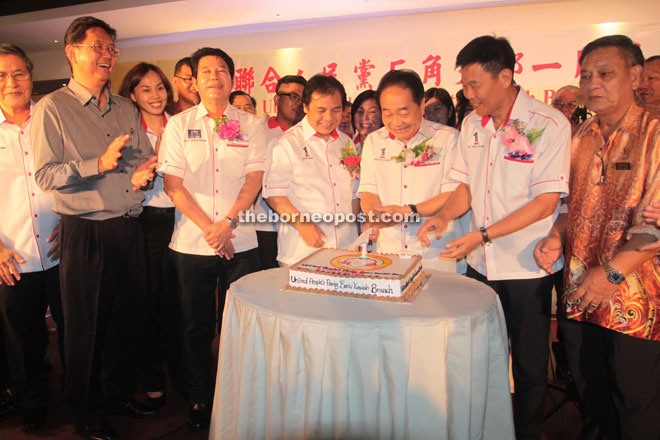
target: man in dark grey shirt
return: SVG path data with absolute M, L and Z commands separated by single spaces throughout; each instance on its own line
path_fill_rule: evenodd
M 131 181 L 131 176 L 145 171 L 144 163 L 152 155 L 149 141 L 139 124 L 135 108 L 129 100 L 110 93 L 107 84 L 119 52 L 115 47 L 116 31 L 104 22 L 92 17 L 81 17 L 73 21 L 65 34 L 65 50 L 73 74 L 68 86 L 46 96 L 34 108 L 31 135 L 35 151 L 36 182 L 42 189 L 52 191 L 55 203 L 54 210 L 62 216 L 62 250 L 60 274 L 66 332 L 65 339 L 66 376 L 65 397 L 72 406 L 78 430 L 88 438 L 112 439 L 117 436 L 105 420 L 106 412 L 139 418 L 154 415 L 155 410 L 132 399 L 136 386 L 136 371 L 145 291 L 146 273 L 143 238 L 138 220 L 144 198 Z

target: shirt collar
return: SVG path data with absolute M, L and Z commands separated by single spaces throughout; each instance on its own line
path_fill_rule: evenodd
M 315 137 L 320 137 L 316 131 L 312 128 L 307 116 L 300 122 L 301 126 L 303 130 L 303 135 L 305 140 Z M 339 135 L 336 129 L 334 129 L 331 134 L 332 140 L 338 139 Z
M 140 121 L 143 128 L 145 132 L 149 132 L 149 129 L 143 117 L 141 111 L 140 113 Z M 169 117 L 169 116 L 165 111 L 162 116 L 163 118 L 163 128 L 165 128 L 167 124 Z
M 78 82 L 72 77 L 71 77 L 67 86 L 82 105 L 84 106 L 88 105 L 90 101 L 97 99 L 91 92 Z M 101 92 L 106 94 L 107 101 L 107 105 L 111 105 L 111 94 L 106 86 Z
M 510 120 L 515 119 L 525 122 L 529 122 L 529 104 L 531 99 L 521 87 L 516 85 L 518 91 L 512 107 L 509 111 L 509 113 L 501 128 L 507 125 Z M 490 122 L 492 131 L 496 131 L 490 115 L 481 117 L 481 125 L 484 129 Z
M 425 138 L 433 135 L 432 132 L 429 136 L 428 133 L 434 131 L 430 127 L 430 122 L 422 118 L 422 121 L 418 130 L 417 133 L 406 142 L 405 143 L 397 139 L 393 134 L 388 131 L 386 127 L 382 127 L 382 132 L 381 136 L 384 138 L 388 138 L 396 141 L 402 144 L 408 145 L 414 142 L 414 141 L 421 133 Z
M 283 132 L 287 130 L 286 126 L 278 122 L 275 116 L 273 116 L 268 119 L 267 124 L 269 129 L 274 129 L 278 126 Z
M 30 120 L 32 115 L 35 102 L 31 99 L 30 102 L 30 114 L 26 122 Z M 3 111 L 1 109 L 0 112 L 0 125 L 7 121 Z
M 626 132 L 634 136 L 636 136 L 639 131 L 639 121 L 645 109 L 634 101 L 626 111 L 619 125 L 615 130 L 614 133 L 622 132 Z M 592 132 L 600 136 L 602 136 L 598 122 L 599 119 L 597 114 L 585 122 L 586 128 L 578 131 L 578 136 L 582 137 L 586 132 Z
M 201 119 L 207 116 L 211 118 L 210 114 L 202 102 L 200 102 L 196 107 L 196 111 L 195 120 Z M 231 119 L 237 119 L 237 110 L 232 106 L 228 103 L 222 116 L 226 116 Z

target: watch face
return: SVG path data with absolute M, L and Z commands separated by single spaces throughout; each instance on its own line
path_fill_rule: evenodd
M 622 283 L 625 279 L 625 278 L 621 273 L 617 272 L 611 272 L 607 274 L 607 277 L 609 282 L 614 284 L 618 284 Z

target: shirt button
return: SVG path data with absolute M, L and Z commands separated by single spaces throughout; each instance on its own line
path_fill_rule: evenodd
M 492 192 L 489 190 L 487 190 L 487 193 L 489 194 Z
M 489 221 L 489 217 L 486 217 L 486 221 Z
M 26 150 L 25 155 L 28 155 L 28 152 Z
M 216 147 L 215 151 L 217 152 L 218 150 Z
M 24 134 L 24 131 L 21 131 L 20 133 L 21 135 Z
M 216 212 L 215 214 L 216 216 L 219 215 L 219 212 Z
M 219 190 L 215 190 L 216 195 L 218 192 L 219 194 Z
M 32 175 L 31 172 L 28 172 L 28 176 L 31 176 Z
M 407 168 L 409 166 L 405 165 L 404 164 L 404 168 Z
M 404 185 L 403 188 L 406 189 L 407 189 L 407 185 Z
M 407 227 L 409 226 L 404 224 L 403 228 L 404 226 L 404 230 L 405 229 L 409 228 Z
M 341 205 L 338 203 L 335 205 L 338 207 Z
M 37 218 L 38 216 L 38 214 L 34 214 L 34 217 Z
M 130 191 L 127 189 L 124 191 L 127 193 Z
M 404 145 L 404 149 L 407 149 L 407 145 Z
M 493 164 L 491 161 L 489 165 L 490 165 L 492 168 Z
M 404 248 L 407 249 L 408 247 L 408 245 L 404 245 Z
M 332 164 L 330 164 L 329 167 L 332 167 Z
M 40 236 L 38 233 L 36 236 L 37 240 Z
M 30 194 L 34 197 L 35 195 L 35 193 Z
M 216 172 L 219 172 L 219 169 L 216 169 Z
M 107 136 L 110 137 L 110 134 L 108 132 Z

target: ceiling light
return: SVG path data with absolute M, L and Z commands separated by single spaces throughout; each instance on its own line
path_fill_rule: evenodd
M 56 43 L 60 42 L 56 39 L 52 41 L 54 42 L 52 43 Z

